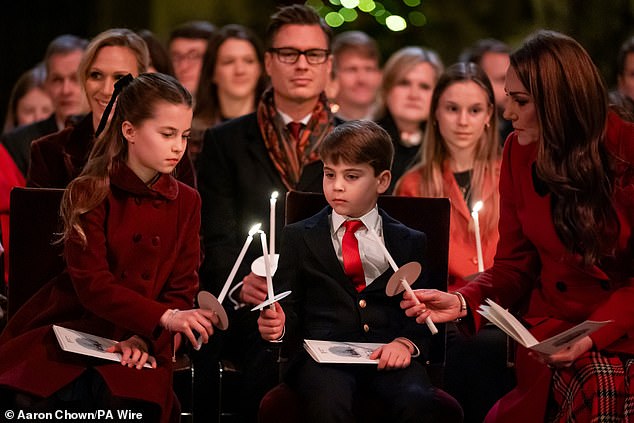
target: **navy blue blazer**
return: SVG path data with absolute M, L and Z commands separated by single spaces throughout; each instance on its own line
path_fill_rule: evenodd
M 387 282 L 394 272 L 389 268 L 361 292 L 356 291 L 350 278 L 346 276 L 332 245 L 328 215 L 332 208 L 327 207 L 315 215 L 305 220 L 286 226 L 282 233 L 279 267 L 275 273 L 274 288 L 277 293 L 291 289 L 293 293 L 281 302 L 286 315 L 286 332 L 285 337 L 291 356 L 295 355 L 305 338 L 322 340 L 388 343 L 398 337 L 406 337 L 417 345 L 423 359 L 429 351 L 429 334 L 426 328 L 417 324 L 414 319 L 408 318 L 398 304 L 403 296 L 388 297 L 385 292 Z M 413 260 L 421 263 L 425 270 L 426 237 L 424 233 L 408 228 L 379 209 L 383 222 L 383 230 L 386 247 L 399 267 Z M 413 286 L 419 288 L 426 286 L 427 277 L 424 271 Z

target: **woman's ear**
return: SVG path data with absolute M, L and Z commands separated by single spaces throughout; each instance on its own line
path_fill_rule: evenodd
M 128 121 L 124 121 L 121 127 L 122 133 L 125 139 L 130 143 L 134 144 L 135 140 L 136 132 L 134 126 Z
M 382 194 L 386 192 L 389 187 L 391 180 L 391 176 L 392 178 L 391 172 L 388 170 L 383 170 L 377 177 L 377 192 L 378 194 Z

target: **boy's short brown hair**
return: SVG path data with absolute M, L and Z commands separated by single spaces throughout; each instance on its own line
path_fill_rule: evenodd
M 359 164 L 368 163 L 374 170 L 375 176 L 386 170 L 391 170 L 394 153 L 394 148 L 389 134 L 373 121 L 363 120 L 350 120 L 336 127 L 323 141 L 319 149 L 319 153 L 322 161 L 330 161 L 337 164 L 341 161 L 353 164 Z

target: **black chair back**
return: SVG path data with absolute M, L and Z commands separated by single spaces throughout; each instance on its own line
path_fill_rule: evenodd
M 21 306 L 50 279 L 62 272 L 64 265 L 62 254 L 63 248 L 61 243 L 54 243 L 62 229 L 59 208 L 64 190 L 48 188 L 30 188 L 16 187 L 11 191 L 10 206 L 10 245 L 8 291 L 8 318 L 10 319 Z

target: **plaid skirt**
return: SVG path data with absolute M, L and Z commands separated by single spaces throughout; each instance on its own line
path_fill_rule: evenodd
M 599 423 L 634 422 L 634 383 L 629 382 L 634 378 L 634 356 L 608 355 L 598 352 L 592 351 L 582 355 L 568 368 L 554 370 L 551 388 L 551 398 L 548 409 L 546 421 L 561 423 Z

